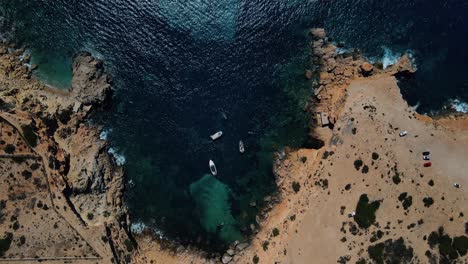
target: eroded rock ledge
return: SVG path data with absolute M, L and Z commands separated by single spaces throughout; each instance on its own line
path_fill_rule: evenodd
M 106 141 L 99 139 L 99 128 L 89 125 L 88 118 L 93 112 L 106 104 L 110 103 L 112 91 L 111 86 L 112 80 L 105 72 L 103 62 L 92 57 L 90 53 L 82 52 L 74 56 L 72 84 L 70 90 L 60 90 L 48 87 L 31 77 L 33 71 L 37 66 L 28 66 L 29 58 L 20 59 L 24 49 L 16 49 L 12 46 L 0 44 L 0 116 L 20 131 L 27 134 L 25 138 L 35 138 L 29 144 L 35 153 L 42 158 L 49 183 L 51 194 L 57 210 L 83 237 L 97 252 L 102 259 L 102 263 L 121 262 L 131 257 L 133 245 L 129 236 L 127 210 L 122 201 L 124 185 L 124 173 L 122 167 L 117 166 L 108 152 L 109 147 Z

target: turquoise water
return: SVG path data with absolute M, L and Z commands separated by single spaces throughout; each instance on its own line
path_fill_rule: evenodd
M 31 50 L 31 55 L 32 53 L 30 65 L 31 64 L 41 65 L 36 72 L 35 70 L 34 76 L 50 86 L 62 89 L 70 88 L 71 84 L 72 74 L 71 70 L 72 62 L 72 58 L 68 56 L 63 56 L 63 54 L 58 54 L 51 56 L 51 54 L 43 53 L 39 50 Z

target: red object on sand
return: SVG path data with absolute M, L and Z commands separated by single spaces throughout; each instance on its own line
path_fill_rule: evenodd
M 432 163 L 430 162 L 426 162 L 425 164 L 424 162 L 424 167 L 431 167 L 432 165 Z

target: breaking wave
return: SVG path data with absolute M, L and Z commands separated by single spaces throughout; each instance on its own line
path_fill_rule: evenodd
M 109 148 L 108 153 L 112 155 L 113 156 L 115 161 L 117 165 L 121 166 L 125 164 L 126 160 L 125 156 L 122 154 L 118 153 L 116 149 L 114 148 Z
M 450 107 L 454 109 L 455 111 L 463 113 L 468 113 L 468 103 L 466 102 L 464 102 L 458 99 L 451 99 L 453 100 L 449 100 L 449 103 Z
M 107 140 L 107 139 L 109 135 L 112 131 L 112 129 L 107 129 L 109 130 L 105 130 L 101 131 L 100 135 L 99 133 L 99 138 L 102 140 Z

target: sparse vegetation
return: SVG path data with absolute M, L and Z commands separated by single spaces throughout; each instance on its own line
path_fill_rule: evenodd
M 456 259 L 460 256 L 465 256 L 468 250 L 468 236 L 459 236 L 452 239 L 449 235 L 445 233 L 443 227 L 439 227 L 438 231 L 431 232 L 429 236 L 427 241 L 430 247 L 433 249 L 438 246 L 440 257 L 441 259 L 440 263 L 446 263 L 453 262 L 449 260 L 452 260 Z
M 19 229 L 20 227 L 20 225 L 18 221 L 15 221 L 12 226 L 13 230 L 15 230 L 15 231 Z
M 295 181 L 292 183 L 292 187 L 295 193 L 298 193 L 300 190 L 300 183 L 299 183 Z
M 392 180 L 394 183 L 398 185 L 401 181 L 401 179 L 398 173 L 396 173 L 392 178 Z
M 322 159 L 326 159 L 334 154 L 334 151 L 330 151 L 329 153 L 329 151 L 325 151 L 322 155 Z
M 20 245 L 24 245 L 26 243 L 26 239 L 24 235 L 21 236 L 19 242 L 20 240 Z
M 132 242 L 128 239 L 127 238 L 124 242 L 124 244 L 128 252 L 129 252 L 133 251 L 134 247 Z
M 369 167 L 366 165 L 364 165 L 361 171 L 362 173 L 367 174 L 369 171 Z
M 391 239 L 389 239 L 384 242 L 369 246 L 368 251 L 369 257 L 377 263 L 379 264 L 388 263 L 410 263 L 413 258 L 414 254 L 414 250 L 411 246 L 406 247 L 405 243 L 402 237 L 398 238 L 400 239 L 394 241 Z
M 40 164 L 38 163 L 34 163 L 32 164 L 31 164 L 30 168 L 32 168 L 30 169 L 34 171 L 40 168 Z
M 262 247 L 264 251 L 267 251 L 268 250 L 269 242 L 267 241 L 263 241 L 262 243 Z
M 9 233 L 5 233 L 7 234 L 3 237 L 5 238 L 0 239 L 0 257 L 3 257 L 6 251 L 10 250 L 9 249 L 13 238 L 13 234 Z
M 400 172 L 398 170 L 397 165 L 396 163 L 395 166 L 392 168 L 394 172 L 394 175 L 392 177 L 392 181 L 396 184 L 398 185 L 401 181 L 400 174 Z
M 429 197 L 427 197 L 423 198 L 423 200 L 424 206 L 429 208 L 434 202 L 433 198 Z
M 31 126 L 29 125 L 25 125 L 21 127 L 22 131 L 23 131 L 23 135 L 25 139 L 30 146 L 35 147 L 37 146 L 37 136 L 34 132 Z
M 93 220 L 94 218 L 94 214 L 90 212 L 87 214 L 87 219 L 89 220 Z
M 5 153 L 9 154 L 13 154 L 14 153 L 16 149 L 14 145 L 10 144 L 7 144 L 5 148 L 4 149 Z
M 362 165 L 363 165 L 363 161 L 359 159 L 354 161 L 354 165 L 355 169 L 359 171 Z
M 256 255 L 255 255 L 252 260 L 254 264 L 258 264 L 259 262 L 259 257 Z
M 407 192 L 404 192 L 400 194 L 398 198 L 399 201 L 402 202 L 402 205 L 405 210 L 407 210 L 412 204 L 412 196 L 408 196 Z
M 370 242 L 372 243 L 377 241 L 383 237 L 384 233 L 383 231 L 379 230 L 377 232 L 373 232 L 372 235 L 371 239 L 370 237 Z
M 379 154 L 375 152 L 373 152 L 372 155 L 372 159 L 375 160 L 379 159 Z
M 354 219 L 359 226 L 359 227 L 364 228 L 368 228 L 372 224 L 375 222 L 376 218 L 375 214 L 377 210 L 380 206 L 380 201 L 375 201 L 369 202 L 369 198 L 368 198 L 367 194 L 362 194 L 359 199 L 356 209 L 356 214 L 354 217 Z
M 25 170 L 21 173 L 23 177 L 27 180 L 31 178 L 32 177 L 32 173 L 29 171 Z
M 307 161 L 307 157 L 301 157 L 301 162 L 304 163 Z
M 277 228 L 273 228 L 272 233 L 273 236 L 275 237 L 279 235 L 279 229 Z
M 56 116 L 59 121 L 64 124 L 67 124 L 68 122 L 71 118 L 72 113 L 73 113 L 72 109 L 64 109 L 58 113 L 57 114 Z

